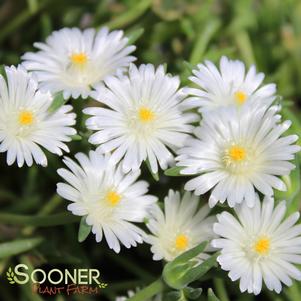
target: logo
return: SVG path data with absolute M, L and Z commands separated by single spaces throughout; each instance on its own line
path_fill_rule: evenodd
M 101 281 L 99 269 L 63 269 L 63 270 L 56 268 L 46 271 L 40 268 L 30 270 L 26 264 L 19 264 L 13 268 L 9 267 L 6 273 L 7 280 L 11 284 L 24 285 L 31 281 L 33 292 L 44 295 L 44 294 L 49 295 L 63 294 L 64 293 L 68 295 L 75 294 L 99 294 L 102 289 L 106 288 L 108 284 Z
M 10 284 L 14 284 L 15 283 L 14 278 L 14 273 L 11 268 L 10 266 L 6 274 L 7 276 L 7 278 Z

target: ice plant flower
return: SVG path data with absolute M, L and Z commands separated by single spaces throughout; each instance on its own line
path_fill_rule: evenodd
M 185 139 L 192 130 L 192 126 L 188 124 L 197 119 L 196 114 L 186 113 L 186 108 L 182 106 L 183 94 L 179 88 L 180 81 L 178 77 L 173 77 L 166 74 L 162 65 L 155 69 L 153 65 L 142 65 L 138 68 L 131 63 L 128 76 L 110 77 L 105 80 L 106 86 L 99 86 L 91 96 L 108 107 L 93 107 L 84 109 L 84 113 L 92 116 L 86 122 L 87 128 L 97 131 L 90 136 L 89 143 L 99 145 L 98 150 L 104 153 L 113 152 L 111 159 L 114 162 L 118 162 L 124 157 L 122 164 L 124 171 L 137 170 L 144 160 L 148 160 L 154 174 L 158 171 L 157 161 L 162 169 L 166 169 L 168 165 L 173 159 L 172 151 L 182 146 Z
M 46 43 L 35 43 L 34 46 L 40 50 L 36 53 L 29 52 L 23 55 L 23 65 L 29 70 L 34 72 L 38 79 L 41 88 L 50 91 L 54 93 L 63 91 L 65 99 L 70 97 L 77 98 L 81 96 L 85 99 L 89 94 L 92 87 L 102 81 L 106 76 L 114 74 L 128 66 L 136 58 L 128 55 L 135 50 L 135 46 L 127 46 L 128 39 L 123 36 L 123 31 L 115 31 L 109 32 L 108 28 L 104 27 L 97 31 L 94 29 L 86 29 L 82 31 L 77 28 L 64 28 L 54 32 L 46 39 Z
M 224 56 L 220 60 L 219 70 L 211 61 L 207 61 L 203 64 L 199 64 L 196 69 L 192 71 L 194 75 L 188 78 L 197 86 L 192 88 L 186 88 L 185 92 L 191 96 L 186 101 L 198 108 L 201 111 L 206 111 L 233 104 L 239 107 L 247 102 L 260 102 L 260 104 L 270 105 L 275 98 L 276 87 L 275 84 L 269 84 L 261 86 L 264 78 L 264 73 L 256 73 L 256 69 L 254 65 L 246 72 L 244 63 L 237 60 L 231 60 Z
M 129 248 L 143 242 L 142 236 L 145 234 L 140 228 L 132 223 L 141 222 L 146 216 L 148 208 L 157 200 L 156 196 L 146 195 L 148 188 L 148 183 L 144 181 L 136 181 L 140 174 L 140 171 L 131 172 L 127 174 L 123 172 L 120 165 L 110 165 L 110 155 L 104 156 L 94 151 L 90 151 L 89 156 L 82 153 L 75 154 L 78 163 L 68 158 L 64 158 L 64 162 L 70 170 L 64 169 L 59 169 L 58 174 L 69 184 L 63 183 L 57 183 L 57 193 L 73 203 L 68 205 L 68 210 L 75 215 L 82 216 L 86 216 L 86 223 L 92 226 L 92 231 L 96 236 L 96 241 L 100 242 L 104 235 L 109 247 L 117 253 L 120 251 L 120 243 Z
M 301 280 L 301 272 L 293 264 L 301 264 L 301 225 L 295 225 L 299 218 L 299 211 L 284 219 L 286 208 L 285 201 L 281 201 L 274 210 L 274 199 L 266 196 L 262 204 L 261 204 L 257 195 L 254 208 L 247 207 L 245 203 L 235 207 L 236 217 L 225 211 L 217 216 L 218 222 L 214 224 L 214 232 L 222 238 L 212 240 L 212 246 L 221 250 L 221 254 L 217 259 L 223 270 L 229 271 L 229 276 L 233 282 L 239 279 L 241 292 L 247 291 L 256 295 L 261 292 L 263 281 L 268 289 L 280 293 L 282 287 L 282 283 L 289 286 L 292 284 L 292 279 Z
M 218 201 L 224 203 L 226 199 L 231 208 L 237 203 L 246 202 L 248 206 L 253 207 L 255 198 L 255 188 L 265 195 L 273 196 L 273 188 L 278 190 L 285 191 L 286 187 L 284 183 L 278 176 L 288 175 L 295 166 L 288 161 L 294 159 L 294 154 L 300 150 L 300 146 L 292 144 L 299 138 L 295 135 L 281 136 L 291 125 L 290 121 L 279 122 L 280 117 L 276 112 L 279 107 L 273 106 L 268 109 L 264 107 L 253 111 L 246 105 L 239 110 L 233 107 L 223 108 L 203 114 L 201 126 L 196 128 L 195 132 L 196 138 L 188 138 L 184 146 L 179 152 L 177 165 L 183 167 L 180 173 L 188 175 L 198 175 L 193 179 L 189 180 L 184 187 L 189 191 L 194 190 L 196 195 L 204 194 L 212 188 L 209 204 L 212 208 Z
M 16 67 L 5 67 L 6 79 L 0 74 L 0 102 L 1 106 L 0 115 L 0 152 L 7 152 L 7 164 L 12 165 L 16 160 L 19 167 L 23 167 L 24 163 L 30 166 L 35 162 L 43 166 L 47 166 L 47 159 L 40 146 L 57 155 L 62 155 L 64 151 L 70 151 L 65 143 L 71 140 L 71 136 L 75 134 L 76 130 L 72 127 L 75 123 L 75 114 L 70 112 L 73 108 L 69 105 L 64 105 L 55 112 L 52 113 L 48 111 L 53 101 L 51 94 L 39 91 L 37 82 L 22 66 Z
M 150 212 L 150 216 L 147 223 L 147 227 L 151 233 L 145 238 L 146 242 L 150 244 L 154 260 L 163 260 L 170 261 L 179 255 L 205 241 L 210 241 L 213 237 L 213 233 L 212 228 L 213 224 L 216 220 L 214 216 L 209 216 L 210 210 L 208 204 L 198 209 L 199 203 L 199 197 L 187 192 L 182 196 L 177 192 L 170 190 L 164 201 L 164 213 L 158 206 L 154 206 Z M 206 253 L 199 254 L 199 259 L 203 260 L 209 257 Z M 211 251 L 208 248 L 204 251 Z

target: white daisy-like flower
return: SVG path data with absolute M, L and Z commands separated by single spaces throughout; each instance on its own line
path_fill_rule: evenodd
M 89 143 L 99 145 L 98 150 L 104 153 L 113 152 L 111 159 L 114 162 L 118 162 L 124 157 L 122 164 L 124 171 L 137 170 L 143 161 L 147 158 L 154 173 L 158 171 L 157 161 L 162 169 L 166 169 L 168 165 L 173 159 L 172 151 L 182 146 L 184 141 L 192 130 L 192 126 L 188 124 L 196 120 L 198 115 L 184 112 L 187 108 L 181 105 L 184 97 L 179 87 L 180 83 L 179 78 L 165 74 L 163 65 L 155 69 L 153 65 L 142 65 L 138 68 L 131 63 L 128 76 L 110 77 L 105 80 L 106 86 L 99 86 L 96 92 L 91 95 L 100 102 L 105 104 L 108 108 L 85 108 L 84 113 L 94 116 L 87 120 L 86 124 L 89 129 L 97 131 L 90 136 Z
M 144 240 L 151 245 L 151 252 L 152 250 L 154 260 L 163 260 L 170 261 L 182 253 L 196 246 L 204 241 L 210 241 L 214 236 L 212 229 L 213 224 L 217 219 L 213 216 L 209 216 L 210 210 L 208 205 L 199 208 L 200 198 L 186 191 L 182 198 L 179 192 L 175 192 L 170 190 L 164 201 L 164 211 L 163 213 L 159 206 L 154 206 L 150 212 L 150 216 L 148 221 L 147 226 L 151 233 Z M 201 261 L 210 257 L 207 253 L 203 253 L 198 256 Z M 205 252 L 211 251 L 211 247 L 207 247 Z
M 206 111 L 233 104 L 240 106 L 246 102 L 256 103 L 270 105 L 275 99 L 276 88 L 275 84 L 268 84 L 261 87 L 264 77 L 264 73 L 256 73 L 256 69 L 254 65 L 246 72 L 244 63 L 237 60 L 229 60 L 227 57 L 223 56 L 220 61 L 220 70 L 210 61 L 205 61 L 205 64 L 199 64 L 196 69 L 191 72 L 195 75 L 188 78 L 197 86 L 194 88 L 186 88 L 185 92 L 191 96 L 185 101 L 187 102 L 195 107 L 198 107 L 200 111 Z
M 179 152 L 177 165 L 184 167 L 180 172 L 184 175 L 199 175 L 186 183 L 185 189 L 189 191 L 194 190 L 196 195 L 203 194 L 213 188 L 209 201 L 210 208 L 218 202 L 224 203 L 226 199 L 231 208 L 237 203 L 246 202 L 248 206 L 253 207 L 255 198 L 255 188 L 265 195 L 273 196 L 273 188 L 282 191 L 286 191 L 286 184 L 276 176 L 288 175 L 295 166 L 288 161 L 294 159 L 294 154 L 300 150 L 300 146 L 292 144 L 299 138 L 295 135 L 281 136 L 291 125 L 290 121 L 279 122 L 281 116 L 276 113 L 279 107 L 273 106 L 268 109 L 264 107 L 256 110 L 250 110 L 248 106 L 243 106 L 240 111 L 233 107 L 223 108 L 203 114 L 203 120 L 200 127 L 195 129 L 196 138 L 188 138 L 185 145 Z
M 261 204 L 257 195 L 254 208 L 247 207 L 245 203 L 235 207 L 236 217 L 226 211 L 217 216 L 218 222 L 214 224 L 214 232 L 222 238 L 212 240 L 212 246 L 221 249 L 221 254 L 217 259 L 223 270 L 229 271 L 229 276 L 232 281 L 240 280 L 240 288 L 241 292 L 245 292 L 259 294 L 262 288 L 263 281 L 269 290 L 273 290 L 279 293 L 282 288 L 282 283 L 289 286 L 292 284 L 292 279 L 301 280 L 301 271 L 295 267 L 294 264 L 301 264 L 301 225 L 295 225 L 300 216 L 299 211 L 293 214 L 284 220 L 286 209 L 285 201 L 281 202 L 274 210 L 274 199 L 266 196 L 262 204 Z
M 47 166 L 47 159 L 40 146 L 57 155 L 62 155 L 64 151 L 68 152 L 69 150 L 65 142 L 71 141 L 71 136 L 76 134 L 76 130 L 72 127 L 75 123 L 75 114 L 70 112 L 73 108 L 69 105 L 64 105 L 53 113 L 49 112 L 53 99 L 50 93 L 43 93 L 39 91 L 37 82 L 29 75 L 23 67 L 19 66 L 17 67 L 5 67 L 6 79 L 0 74 L 0 102 L 1 106 L 0 115 L 0 152 L 7 152 L 7 164 L 12 165 L 16 160 L 19 167 L 22 167 L 25 163 L 30 166 L 35 162 L 43 166 Z
M 128 39 L 123 36 L 123 30 L 109 32 L 108 28 L 104 27 L 97 31 L 94 29 L 86 29 L 82 31 L 77 28 L 64 28 L 54 32 L 46 39 L 46 43 L 35 43 L 34 46 L 40 50 L 36 53 L 25 53 L 22 58 L 24 60 L 23 65 L 29 70 L 35 73 L 42 89 L 49 90 L 54 93 L 63 91 L 64 99 L 71 97 L 76 98 L 80 96 L 84 98 L 88 97 L 92 88 L 106 77 L 124 69 L 136 58 L 128 55 L 135 50 L 135 46 L 127 46 Z
M 64 162 L 70 170 L 64 169 L 59 169 L 57 173 L 69 183 L 57 183 L 57 193 L 66 199 L 72 202 L 67 208 L 75 215 L 82 216 L 86 216 L 86 223 L 92 226 L 92 231 L 96 236 L 96 241 L 100 242 L 104 235 L 109 247 L 118 253 L 120 250 L 120 243 L 129 248 L 143 242 L 144 231 L 132 223 L 137 222 L 142 222 L 146 216 L 148 208 L 158 199 L 154 196 L 150 195 L 146 195 L 148 188 L 148 183 L 144 181 L 136 181 L 140 174 L 140 171 L 131 172 L 127 174 L 123 172 L 120 165 L 110 165 L 110 155 L 104 156 L 94 151 L 90 151 L 89 157 L 82 153 L 75 154 L 75 158 L 78 160 L 78 164 L 69 158 L 64 158 Z

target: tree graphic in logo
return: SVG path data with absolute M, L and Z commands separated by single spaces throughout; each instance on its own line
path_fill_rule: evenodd
M 10 284 L 14 284 L 15 282 L 14 273 L 11 268 L 10 266 L 8 270 L 6 273 L 7 278 Z

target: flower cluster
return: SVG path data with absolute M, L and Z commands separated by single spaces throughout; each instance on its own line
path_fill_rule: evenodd
M 163 66 L 154 67 L 150 64 L 134 65 L 135 56 L 130 55 L 135 49 L 121 31 L 109 32 L 108 28 L 79 30 L 64 28 L 51 34 L 44 43 L 34 43 L 39 52 L 23 54 L 23 63 L 17 67 L 5 67 L 5 74 L 0 76 L 0 152 L 7 152 L 7 164 L 11 165 L 16 161 L 19 167 L 35 163 L 46 166 L 47 159 L 41 147 L 59 156 L 69 151 L 67 144 L 75 134 L 76 117 L 70 104 L 62 104 L 57 108 L 55 98 L 61 92 L 66 103 L 72 98 L 93 99 L 93 106 L 86 105 L 82 112 L 88 116 L 85 122 L 91 148 L 88 155 L 81 153 L 74 154 L 76 161 L 68 157 L 62 159 L 67 168 L 59 168 L 58 173 L 66 182 L 57 184 L 57 193 L 70 202 L 68 208 L 74 215 L 83 216 L 99 243 L 105 237 L 108 247 L 119 253 L 122 245 L 129 248 L 144 242 L 150 244 L 154 260 L 171 261 L 179 255 L 205 241 L 211 242 L 198 257 L 199 262 L 207 260 L 212 252 L 221 250 L 217 260 L 233 281 L 240 280 L 240 291 L 259 294 L 264 282 L 268 289 L 280 292 L 282 284 L 291 285 L 293 279 L 301 280 L 301 273 L 294 264 L 301 264 L 301 226 L 295 225 L 299 218 L 298 212 L 285 219 L 286 205 L 285 200 L 274 206 L 274 189 L 283 191 L 287 188 L 281 177 L 288 175 L 295 166 L 292 162 L 300 148 L 296 143 L 298 136 L 284 134 L 292 122 L 281 120 L 281 106 L 275 102 L 277 89 L 274 84 L 263 85 L 264 74 L 256 72 L 255 65 L 246 71 L 244 63 L 221 57 L 219 69 L 209 60 L 192 71 L 191 87 L 181 88 L 179 77 L 167 74 Z M 183 176 L 192 176 L 184 186 L 185 192 L 169 190 L 162 206 L 156 201 L 158 197 L 148 194 L 149 183 L 139 179 L 144 161 L 153 175 L 176 165 Z M 230 214 L 223 205 L 223 211 L 214 216 L 210 209 L 219 203 L 227 204 L 235 210 Z M 199 195 L 209 194 L 208 205 Z M 137 225 L 146 222 L 146 231 Z M 76 102 L 91 103 L 80 99 Z

